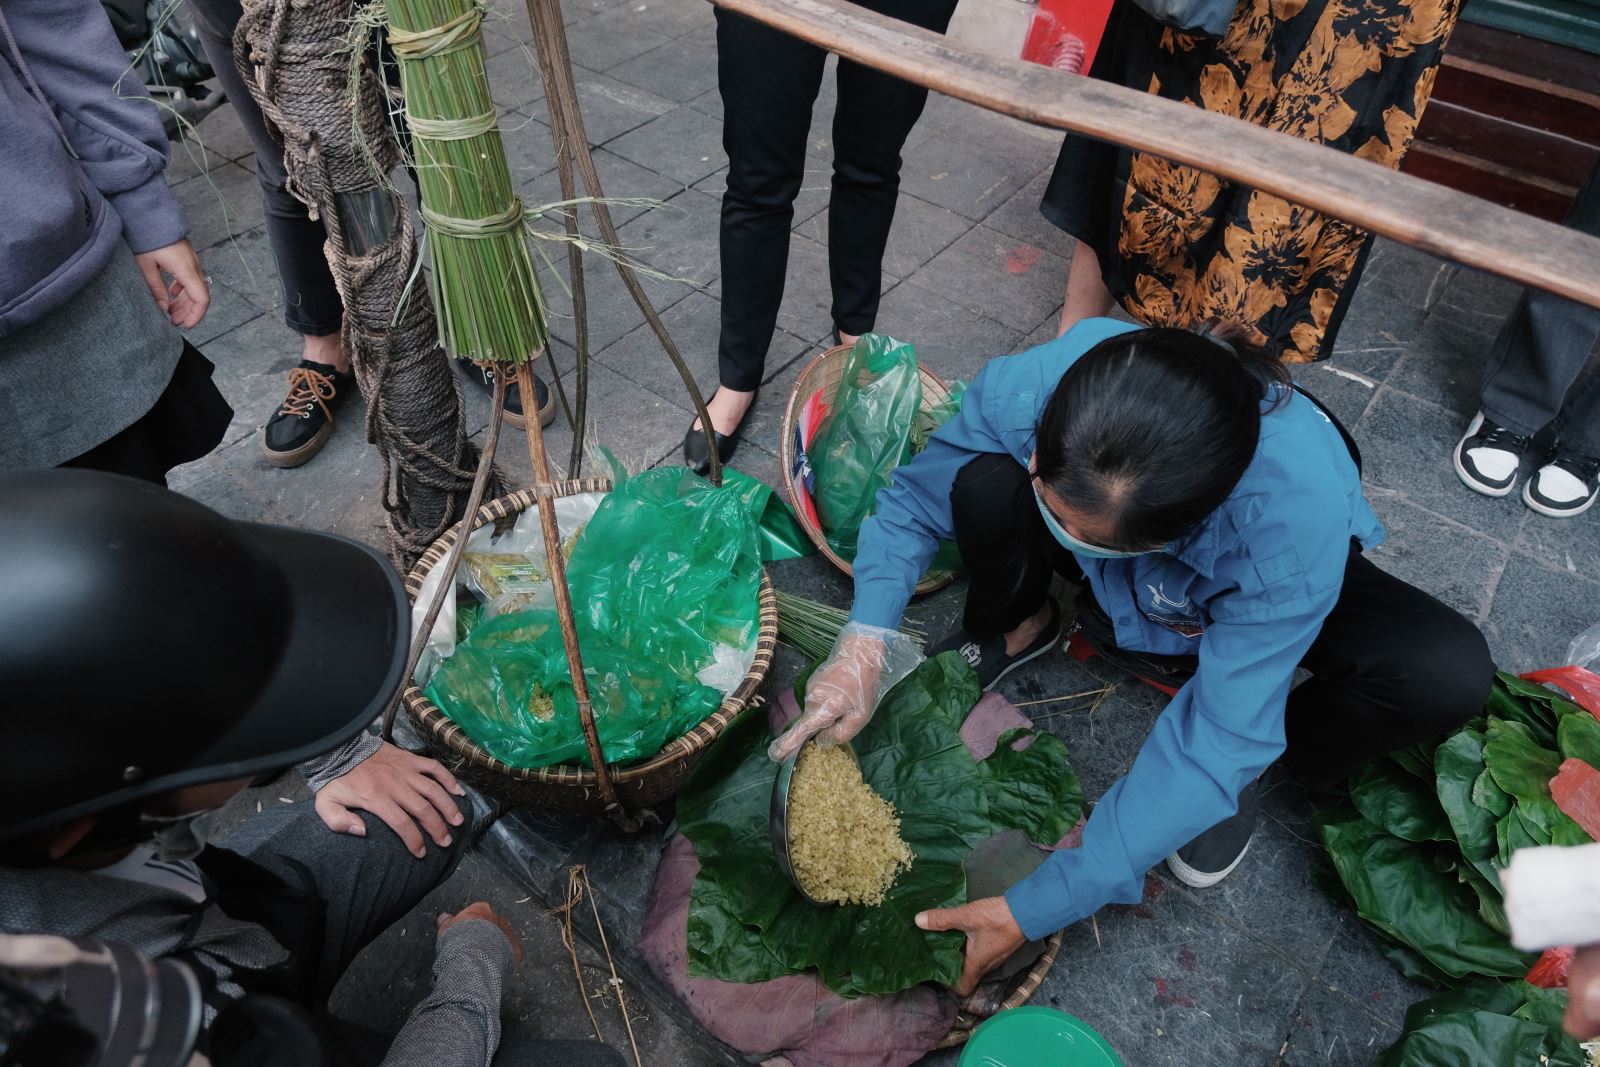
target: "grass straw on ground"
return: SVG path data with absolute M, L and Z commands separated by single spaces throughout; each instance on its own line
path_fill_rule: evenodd
M 780 639 L 798 649 L 812 660 L 823 658 L 830 652 L 842 628 L 850 618 L 848 612 L 817 601 L 779 591 L 776 595 L 779 635 Z M 925 633 L 913 624 L 902 622 L 901 631 L 914 640 L 919 646 L 925 643 Z

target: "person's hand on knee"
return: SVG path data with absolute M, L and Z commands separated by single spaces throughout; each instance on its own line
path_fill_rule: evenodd
M 365 811 L 379 818 L 401 838 L 409 852 L 419 859 L 425 857 L 427 838 L 442 849 L 452 844 L 451 826 L 459 826 L 466 820 L 455 798 L 466 795 L 462 786 L 438 761 L 406 751 L 387 742 L 343 775 L 323 787 L 317 794 L 314 807 L 327 826 L 336 832 L 365 836 L 367 827 L 358 812 Z

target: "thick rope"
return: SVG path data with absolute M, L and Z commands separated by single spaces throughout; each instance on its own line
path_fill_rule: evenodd
M 386 91 L 372 70 L 363 68 L 351 101 L 348 34 L 353 6 L 350 0 L 246 0 L 234 41 L 236 61 L 260 108 L 283 141 L 290 191 L 322 219 L 329 235 L 325 251 L 345 308 L 344 339 L 367 403 L 367 437 L 381 455 L 381 498 L 387 513 L 388 554 L 403 572 L 460 517 L 480 456 L 468 439 L 461 388 L 447 355 L 438 347 L 432 302 L 419 277 L 418 253 L 409 205 L 386 186 L 386 176 L 401 160 L 401 151 L 389 122 Z M 356 252 L 339 207 L 376 197 L 392 217 L 389 237 L 375 248 Z M 455 38 L 449 33 L 405 46 L 448 50 Z M 498 475 L 490 471 L 489 493 L 503 492 Z

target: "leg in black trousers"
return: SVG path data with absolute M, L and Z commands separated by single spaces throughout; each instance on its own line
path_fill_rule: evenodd
M 322 222 L 310 218 L 307 206 L 288 191 L 282 146 L 268 129 L 264 117 L 245 85 L 233 59 L 232 36 L 242 15 L 239 0 L 189 0 L 189 5 L 211 65 L 254 148 L 255 167 L 262 194 L 265 224 L 284 295 L 286 324 L 298 334 L 321 337 L 340 332 L 344 308 L 322 248 L 327 236 Z
M 1362 763 L 1397 749 L 1443 735 L 1481 712 L 1495 671 L 1483 636 L 1471 622 L 1430 595 L 1386 573 L 1352 549 L 1339 600 L 1301 664 L 1312 677 L 1290 693 L 1286 710 L 1287 768 L 1311 785 L 1331 785 Z M 1007 455 L 985 455 L 972 460 L 958 475 L 951 492 L 954 529 L 969 578 L 964 627 L 971 636 L 981 639 L 1009 631 L 1042 607 L 1052 571 L 1081 584 L 1083 575 L 1071 556 L 1052 540 L 1035 505 L 1026 469 Z M 1112 662 L 1149 659 L 1164 670 L 1180 659 L 1197 666 L 1194 657 L 1149 656 L 1096 643 Z
M 882 287 L 882 261 L 897 202 L 902 160 L 900 153 L 926 102 L 928 90 L 843 58 L 837 70 L 838 100 L 833 127 L 835 158 L 829 210 L 829 258 L 834 326 L 843 333 L 858 335 L 874 329 Z M 956 0 L 866 0 L 866 8 L 943 34 L 955 10 Z
M 720 8 L 716 11 L 719 85 L 724 105 L 724 147 L 730 163 L 721 217 L 722 322 L 719 349 L 720 385 L 746 393 L 760 384 L 784 289 L 794 201 L 804 179 L 806 140 L 826 58 L 823 50 Z M 849 61 L 838 63 L 839 98 L 834 123 L 835 159 L 830 208 L 829 239 L 834 325 L 847 333 L 863 333 L 873 327 L 881 291 L 881 264 L 898 192 L 902 148 L 926 101 L 926 90 Z M 942 33 L 955 9 L 955 0 L 867 0 L 866 7 Z
M 774 332 L 786 274 L 794 202 L 804 176 L 806 144 L 812 108 L 821 83 L 826 53 L 821 49 L 720 7 L 716 11 L 719 85 L 724 105 L 723 145 L 729 159 L 728 187 L 722 202 L 720 230 L 722 309 L 719 361 L 720 386 L 746 393 L 760 386 L 766 354 Z

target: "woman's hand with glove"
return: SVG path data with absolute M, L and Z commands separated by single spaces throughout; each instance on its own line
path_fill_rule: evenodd
M 828 657 L 807 682 L 804 711 L 769 748 L 769 757 L 779 763 L 795 755 L 814 736 L 824 747 L 848 742 L 866 725 L 884 695 L 924 659 L 916 643 L 900 631 L 851 622 L 845 625 Z

